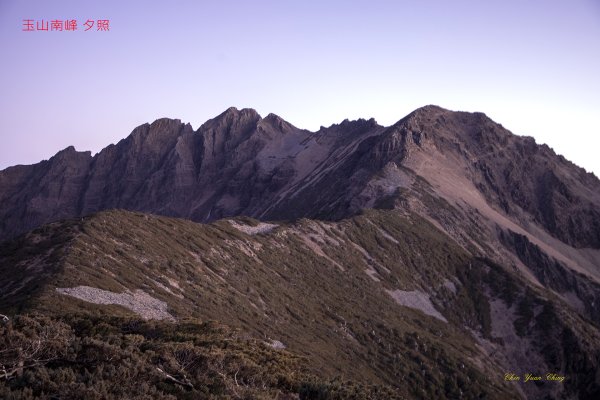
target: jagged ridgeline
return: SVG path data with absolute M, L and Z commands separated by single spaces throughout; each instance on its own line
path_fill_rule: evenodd
M 1 231 L 5 241 L 0 244 L 0 312 L 10 318 L 2 324 L 0 396 L 7 398 L 249 398 L 310 399 L 599 398 L 600 324 L 600 184 L 597 179 L 529 138 L 515 136 L 480 113 L 459 113 L 428 105 L 386 128 L 371 120 L 349 121 L 313 132 L 298 129 L 272 114 L 262 119 L 255 111 L 230 109 L 194 131 L 188 126 L 167 118 L 139 127 L 127 138 L 94 156 L 70 148 L 37 165 L 12 167 L 0 172 Z M 525 381 L 527 375 L 541 379 Z

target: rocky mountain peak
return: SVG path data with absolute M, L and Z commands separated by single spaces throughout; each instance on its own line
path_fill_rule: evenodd
M 133 156 L 134 155 L 149 157 L 156 160 L 160 158 L 174 146 L 180 136 L 186 133 L 192 133 L 193 130 L 190 124 L 183 124 L 180 119 L 160 118 L 150 124 L 146 123 L 135 128 L 129 137 L 119 143 L 113 151 L 125 151 Z
M 260 119 L 261 117 L 255 109 L 249 108 L 245 108 L 239 109 L 234 106 L 230 107 L 214 119 L 217 120 L 234 120 L 243 118 L 250 119 Z
M 368 119 L 360 118 L 355 120 L 344 119 L 338 126 L 342 128 L 372 128 L 378 126 L 378 125 L 375 119 L 373 118 Z
M 239 110 L 235 107 L 231 107 L 216 117 L 207 121 L 199 128 L 198 132 L 222 132 L 227 133 L 231 131 L 238 131 L 240 130 L 247 131 L 255 128 L 257 124 L 261 119 L 261 117 L 254 109 L 246 108 Z
M 91 151 L 80 152 L 76 150 L 74 146 L 71 145 L 60 151 L 50 158 L 50 162 L 54 164 L 63 164 L 68 165 L 71 163 L 79 163 L 83 161 L 87 161 L 91 160 Z
M 361 118 L 354 120 L 344 119 L 341 123 L 332 125 L 328 127 L 321 126 L 318 132 L 321 132 L 326 137 L 342 141 L 342 143 L 346 143 L 354 138 L 359 137 L 375 130 L 382 128 L 376 121 L 374 118 L 366 119 Z
M 441 107 L 437 105 L 429 104 L 431 105 L 426 105 L 418 108 L 408 115 L 436 115 L 442 113 L 447 113 L 452 112 L 449 110 Z
M 71 145 L 60 151 L 55 155 L 57 156 L 63 154 L 73 153 L 77 151 L 76 150 L 74 146 Z
M 269 113 L 267 116 L 260 121 L 260 124 L 264 125 L 266 124 L 270 126 L 275 129 L 279 130 L 280 132 L 284 133 L 294 128 L 294 126 L 277 115 L 273 113 Z
M 173 128 L 178 128 L 181 124 L 181 119 L 174 119 L 163 117 L 156 120 L 150 124 L 150 131 L 171 131 L 175 129 Z
M 68 206 L 77 215 L 115 206 L 136 210 L 140 209 L 177 216 L 187 216 L 202 221 L 240 213 L 257 216 L 277 218 L 330 215 L 341 217 L 368 204 L 355 197 L 385 165 L 391 162 L 420 174 L 427 180 L 435 181 L 438 171 L 451 171 L 482 194 L 488 202 L 508 213 L 529 215 L 562 240 L 573 245 L 599 247 L 596 225 L 582 222 L 597 213 L 599 183 L 593 176 L 577 184 L 581 171 L 530 139 L 515 136 L 482 113 L 453 112 L 433 104 L 417 109 L 387 129 L 372 119 L 345 120 L 313 133 L 297 129 L 277 115 L 270 114 L 263 118 L 253 109 L 231 107 L 193 132 L 191 126 L 176 119 L 163 118 L 137 127 L 127 139 L 108 147 L 93 158 L 88 155 L 70 158 L 77 152 L 71 147 L 56 155 L 75 167 L 69 173 L 78 178 L 67 185 L 73 198 L 55 198 L 59 208 Z M 9 186 L 0 188 L 1 200 L 27 213 L 28 204 L 36 203 L 36 211 L 47 199 L 43 187 L 27 187 L 28 166 L 0 179 Z M 54 212 L 37 212 L 22 228 L 14 220 L 2 234 L 9 235 L 51 220 Z M 46 171 L 32 167 L 40 180 L 52 185 L 63 178 L 61 167 Z M 580 229 L 569 228 L 578 221 Z M 162 204 L 168 198 L 169 206 Z

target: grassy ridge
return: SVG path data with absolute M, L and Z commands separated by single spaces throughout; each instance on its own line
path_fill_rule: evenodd
M 489 298 L 499 298 L 515 307 L 523 302 L 515 330 L 530 336 L 564 326 L 559 308 L 529 314 L 527 307 L 539 308 L 545 295 L 533 292 L 534 303 L 528 303 L 524 282 L 488 260 L 475 258 L 425 220 L 391 211 L 370 211 L 338 223 L 300 220 L 257 235 L 248 235 L 225 221 L 204 225 L 181 220 L 122 211 L 107 211 L 79 220 L 65 222 L 41 233 L 35 231 L 13 243 L 0 244 L 0 269 L 15 276 L 11 291 L 16 299 L 27 299 L 26 308 L 9 296 L 0 297 L 0 306 L 7 314 L 33 310 L 47 314 L 46 324 L 65 324 L 75 341 L 90 337 L 111 344 L 115 335 L 142 335 L 147 344 L 146 331 L 160 325 L 157 346 L 171 349 L 175 337 L 187 335 L 185 320 L 216 321 L 245 336 L 236 351 L 254 353 L 249 359 L 260 377 L 282 374 L 287 377 L 249 388 L 251 396 L 297 395 L 303 398 L 450 398 L 476 398 L 501 399 L 517 396 L 513 388 L 502 380 L 503 370 L 483 354 L 470 333 L 474 331 L 493 341 Z M 84 285 L 114 292 L 140 290 L 168 304 L 170 313 L 179 319 L 178 324 L 138 322 L 145 332 L 124 332 L 123 321 L 139 317 L 121 306 L 93 304 L 57 293 L 55 288 Z M 387 292 L 397 290 L 426 292 L 448 323 L 414 309 L 398 305 Z M 35 247 L 46 252 L 44 275 L 36 286 L 18 284 L 39 256 Z M 287 347 L 275 357 L 274 370 L 263 370 L 269 362 L 256 356 L 275 339 Z M 186 392 L 168 392 L 158 371 L 142 378 L 154 382 L 147 389 L 181 398 Z M 132 347 L 142 371 L 152 371 L 155 359 L 144 356 L 146 347 Z M 197 379 L 192 387 L 209 387 L 203 396 L 237 396 L 232 392 L 211 391 L 211 383 Z M 576 341 L 569 348 L 581 356 L 586 349 Z M 238 218 L 239 223 L 257 227 L 258 221 Z M 217 355 L 199 349 L 206 361 Z M 88 382 L 113 378 L 97 375 Z M 170 382 L 173 387 L 183 390 L 186 385 Z M 88 328 L 107 325 L 104 332 Z M 590 335 L 591 349 L 598 336 Z M 11 379 L 10 391 L 18 387 Z M 583 333 L 574 330 L 575 339 Z M 43 367 L 53 369 L 54 363 Z

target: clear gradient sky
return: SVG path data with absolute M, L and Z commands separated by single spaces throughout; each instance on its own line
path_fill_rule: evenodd
M 272 111 L 296 126 L 313 130 L 349 119 L 374 117 L 380 124 L 390 125 L 421 105 L 434 104 L 453 110 L 482 111 L 514 133 L 531 136 L 600 177 L 600 0 L 475 0 L 365 1 L 343 0 L 268 1 L 34 0 L 0 0 L 0 170 L 10 165 L 35 163 L 70 145 L 94 153 L 128 135 L 138 125 L 163 117 L 179 118 L 195 127 L 231 106 L 255 108 L 263 116 Z M 75 32 L 23 32 L 23 20 L 77 19 L 81 27 Z M 83 31 L 84 20 L 109 19 L 110 32 Z

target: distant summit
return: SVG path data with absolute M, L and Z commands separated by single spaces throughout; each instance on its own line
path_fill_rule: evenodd
M 348 121 L 312 132 L 297 128 L 273 113 L 263 118 L 253 109 L 232 107 L 205 123 L 196 131 L 179 120 L 164 118 L 136 127 L 130 136 L 92 156 L 89 152 L 80 153 L 70 146 L 50 159 L 35 165 L 10 168 L 0 172 L 0 238 L 8 238 L 44 223 L 106 209 L 121 208 L 205 221 L 236 215 L 283 219 L 305 217 L 336 219 L 353 214 L 365 207 L 372 207 L 395 194 L 398 188 L 411 189 L 409 181 L 418 175 L 431 184 L 438 195 L 450 200 L 472 201 L 475 192 L 494 210 L 520 221 L 529 219 L 554 237 L 574 247 L 600 248 L 600 181 L 529 138 L 513 135 L 481 113 L 453 112 L 434 105 L 428 105 L 414 111 L 390 127 L 379 126 L 374 119 Z M 384 178 L 390 183 L 382 186 L 382 174 L 391 174 L 385 166 L 394 164 L 398 169 L 397 176 Z M 472 196 L 468 200 L 461 191 Z

